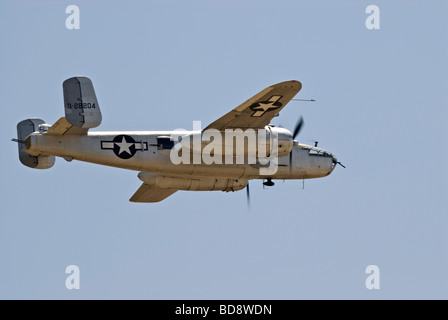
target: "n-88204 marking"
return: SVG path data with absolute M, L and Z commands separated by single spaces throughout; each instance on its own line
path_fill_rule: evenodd
M 77 103 L 71 104 L 73 103 L 67 103 L 67 108 L 70 109 L 89 109 L 96 108 L 96 107 L 95 103 Z

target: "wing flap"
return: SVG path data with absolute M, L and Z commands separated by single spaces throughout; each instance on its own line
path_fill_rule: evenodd
M 143 183 L 136 193 L 132 196 L 130 200 L 131 202 L 150 203 L 159 202 L 170 196 L 179 190 L 173 189 L 168 189 L 159 187 L 154 185 L 150 185 Z
M 219 130 L 242 128 L 246 128 L 261 129 L 268 125 L 274 116 L 278 114 L 283 108 L 301 89 L 303 85 L 298 81 L 292 80 L 273 85 L 263 90 L 234 109 L 205 128 L 205 130 L 212 128 Z

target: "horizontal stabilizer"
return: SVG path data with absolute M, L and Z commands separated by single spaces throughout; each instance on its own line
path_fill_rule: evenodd
M 179 190 L 173 189 L 169 189 L 163 188 L 153 185 L 142 184 L 141 186 L 133 196 L 130 200 L 131 202 L 150 203 L 159 202 L 163 200 L 173 194 Z
M 65 112 L 66 120 L 73 126 L 85 128 L 94 128 L 100 125 L 102 120 L 102 117 L 100 109 L 96 96 L 93 85 L 90 79 L 86 77 L 82 77 L 78 76 L 65 80 L 63 85 Z
M 65 135 L 86 135 L 88 131 L 88 128 L 82 128 L 74 126 L 69 123 L 68 122 L 65 117 L 62 117 L 46 131 L 47 136 L 48 135 L 56 135 L 60 136 Z

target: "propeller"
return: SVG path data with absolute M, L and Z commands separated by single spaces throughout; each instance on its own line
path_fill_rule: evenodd
M 304 117 L 301 117 L 296 125 L 293 135 L 293 140 L 297 136 L 301 129 L 304 123 L 303 118 Z M 314 102 L 317 100 L 313 99 L 291 99 L 291 101 L 299 101 Z
M 304 120 L 302 116 L 301 116 L 295 127 L 294 131 L 293 132 L 293 140 L 295 139 L 300 132 L 303 127 L 304 123 Z M 289 168 L 291 172 L 292 164 L 292 149 L 289 155 Z
M 297 123 L 293 132 L 293 140 L 294 140 L 301 130 L 303 126 L 304 122 L 303 116 L 302 118 L 301 116 L 299 120 Z M 317 100 L 313 99 L 290 99 L 293 101 L 301 101 L 314 102 Z M 291 170 L 292 162 L 292 152 L 291 150 L 289 157 L 289 167 Z
M 298 134 L 301 130 L 304 124 L 304 120 L 303 117 L 300 117 L 299 121 L 297 123 L 293 132 L 293 140 L 295 139 Z
M 246 188 L 246 189 L 247 205 L 250 210 L 250 193 L 249 184 L 249 180 Z

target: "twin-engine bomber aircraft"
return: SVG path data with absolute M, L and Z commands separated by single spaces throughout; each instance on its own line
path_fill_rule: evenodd
M 37 169 L 47 169 L 54 165 L 56 156 L 61 157 L 68 161 L 76 160 L 139 171 L 138 178 L 144 182 L 129 201 L 136 202 L 159 202 L 179 190 L 194 191 L 236 191 L 247 188 L 247 195 L 249 200 L 249 179 L 263 179 L 263 186 L 274 186 L 273 179 L 308 179 L 328 176 L 339 162 L 331 153 L 319 148 L 299 143 L 294 140 L 303 125 L 303 117 L 297 124 L 293 133 L 286 129 L 273 126 L 269 123 L 301 89 L 302 85 L 299 81 L 287 81 L 270 86 L 237 107 L 202 130 L 180 131 L 89 132 L 89 129 L 100 126 L 102 118 L 100 109 L 91 80 L 85 77 L 78 76 L 66 80 L 63 84 L 65 115 L 52 125 L 46 124 L 43 120 L 34 118 L 21 121 L 17 126 L 18 137 L 12 141 L 18 142 L 19 158 L 23 165 Z

